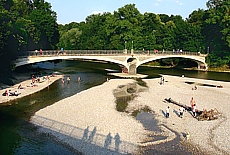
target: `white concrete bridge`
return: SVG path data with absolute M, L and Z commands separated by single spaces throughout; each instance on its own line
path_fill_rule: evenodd
M 167 58 L 183 58 L 190 59 L 198 63 L 198 70 L 205 70 L 209 69 L 205 61 L 207 54 L 201 54 L 198 52 L 180 52 L 164 51 L 160 52 L 146 51 L 147 52 L 139 51 L 135 51 L 131 50 L 131 52 L 127 52 L 127 50 L 68 50 L 66 51 L 42 51 L 42 53 L 37 52 L 33 51 L 29 51 L 22 53 L 15 63 L 16 67 L 24 65 L 29 64 L 45 61 L 54 60 L 77 59 L 93 60 L 97 60 L 111 62 L 118 64 L 126 68 L 128 74 L 135 75 L 137 72 L 137 68 L 141 65 L 155 60 Z

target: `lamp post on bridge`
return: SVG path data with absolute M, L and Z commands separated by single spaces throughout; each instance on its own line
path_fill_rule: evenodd
M 134 53 L 133 46 L 133 42 L 132 40 L 132 44 L 131 55 L 135 54 Z
M 127 42 L 125 40 L 125 46 L 124 53 L 127 54 L 126 44 Z

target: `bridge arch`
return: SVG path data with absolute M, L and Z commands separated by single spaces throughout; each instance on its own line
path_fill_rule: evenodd
M 76 59 L 93 60 L 97 60 L 102 61 L 111 62 L 122 65 L 126 67 L 128 67 L 126 63 L 125 62 L 110 58 L 105 57 L 89 56 L 56 56 L 54 57 L 35 57 L 21 58 L 17 59 L 17 62 L 15 64 L 16 67 L 23 66 L 21 65 L 31 64 L 35 63 L 48 61 L 55 60 L 63 60 Z
M 124 51 L 111 51 L 113 50 L 105 51 L 99 51 L 95 50 L 89 51 L 85 50 L 87 51 L 82 50 L 84 51 L 66 51 L 66 52 L 61 54 L 61 56 L 58 52 L 52 51 L 44 51 L 42 55 L 37 55 L 32 51 L 27 52 L 27 54 L 21 56 L 25 56 L 17 59 L 15 63 L 16 67 L 24 65 L 29 64 L 45 61 L 54 60 L 62 60 L 75 59 L 96 60 L 110 62 L 120 65 L 126 68 L 128 73 L 133 75 L 137 73 L 137 68 L 142 64 L 156 60 L 167 58 L 185 58 L 193 60 L 198 64 L 198 69 L 201 69 L 201 66 L 205 66 L 202 69 L 207 70 L 208 68 L 207 64 L 205 62 L 205 58 L 207 55 L 194 52 L 173 53 L 175 52 L 171 51 L 169 51 L 160 53 L 147 53 L 149 54 L 138 53 L 138 51 L 131 53 L 133 54 L 124 53 Z
M 190 56 L 180 55 L 182 56 L 174 55 L 176 56 L 172 55 L 171 56 L 169 55 L 162 55 L 162 56 L 147 58 L 141 61 L 138 61 L 137 66 L 138 67 L 143 64 L 156 60 L 168 58 L 184 58 L 192 60 L 196 62 L 198 66 L 198 69 L 201 69 L 201 66 L 204 66 L 204 69 L 207 70 L 208 68 L 208 66 L 205 61 L 205 57 L 203 58 L 196 56 Z

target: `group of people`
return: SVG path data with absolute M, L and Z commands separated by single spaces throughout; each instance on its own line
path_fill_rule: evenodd
M 179 110 L 179 117 L 182 118 L 183 116 L 183 114 L 185 110 L 183 107 L 180 107 Z M 166 109 L 165 117 L 168 118 L 169 118 L 170 112 L 169 107 L 170 109 L 169 105 Z
M 61 80 L 62 82 L 63 85 L 65 83 L 64 74 Z M 70 84 L 70 76 L 69 76 L 66 78 L 68 84 L 69 82 Z M 78 77 L 78 82 L 82 81 L 81 80 L 81 79 L 82 78 Z
M 39 51 L 40 56 L 41 55 L 42 55 L 43 52 L 41 48 Z M 38 53 L 38 50 L 35 50 L 35 54 L 37 57 Z
M 5 92 L 1 95 L 4 96 L 17 96 L 21 94 L 20 91 L 21 90 L 26 88 L 21 85 L 23 84 L 19 84 L 17 88 L 18 89 L 14 91 L 10 90 L 5 90 Z M 39 85 L 35 84 L 36 82 L 40 82 L 40 78 L 39 77 L 35 77 L 33 74 L 31 80 L 32 80 L 29 86 L 28 84 L 27 87 L 35 87 Z M 42 77 L 46 79 L 44 80 L 49 80 L 49 76 L 47 74 L 47 77 Z
M 193 97 L 192 97 L 190 101 L 191 106 L 191 110 L 193 117 L 196 117 L 196 103 Z M 178 115 L 181 119 L 183 116 L 183 114 L 185 110 L 185 108 L 181 107 L 179 109 L 179 115 Z M 170 109 L 169 105 L 166 109 L 165 113 L 165 117 L 168 118 L 169 118 L 170 112 L 169 107 Z
M 14 91 L 8 90 L 10 91 L 6 90 L 5 91 L 2 95 L 5 96 L 17 96 L 21 94 L 21 93 L 16 90 Z

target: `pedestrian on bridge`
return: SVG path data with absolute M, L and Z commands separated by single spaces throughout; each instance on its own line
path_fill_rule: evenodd
M 40 49 L 40 55 L 42 55 L 42 49 Z

